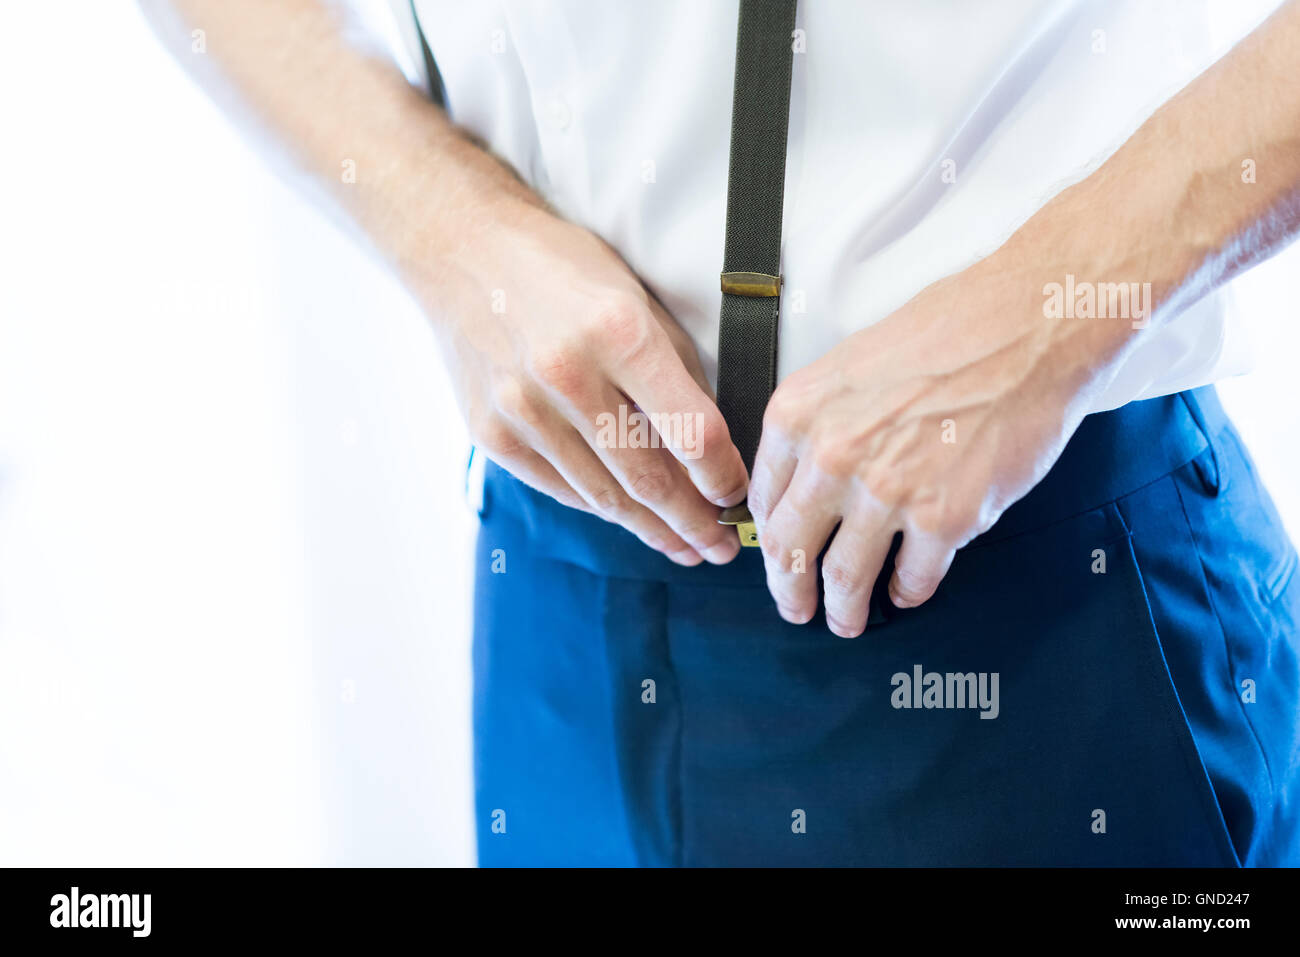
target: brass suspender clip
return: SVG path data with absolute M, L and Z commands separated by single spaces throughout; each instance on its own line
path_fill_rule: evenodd
M 758 272 L 736 271 L 720 273 L 722 293 L 752 298 L 779 298 L 783 277 Z M 742 546 L 757 547 L 759 543 L 756 525 L 746 504 L 742 503 L 723 510 L 719 520 L 720 524 L 735 526 Z
M 747 297 L 760 298 L 779 297 L 782 277 L 762 273 L 738 271 L 740 272 L 721 272 L 721 289 L 723 293 Z
M 747 547 L 756 547 L 760 544 L 755 523 L 746 503 L 741 504 L 724 509 L 718 520 L 719 524 L 736 526 L 741 545 Z
M 722 293 L 752 298 L 779 298 L 783 277 L 757 272 L 735 271 L 720 273 Z M 719 520 L 720 524 L 735 526 L 742 546 L 750 547 L 760 546 L 755 522 L 746 504 L 742 503 L 723 510 Z

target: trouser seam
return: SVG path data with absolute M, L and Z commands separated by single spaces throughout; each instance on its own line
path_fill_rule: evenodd
M 1227 638 L 1226 629 L 1211 588 L 1202 555 L 1202 547 L 1197 537 L 1196 530 L 1190 519 L 1179 483 L 1171 480 L 1178 499 L 1183 518 L 1195 548 L 1202 587 L 1219 629 L 1233 687 L 1233 698 L 1244 722 L 1249 730 L 1258 750 L 1268 778 L 1270 800 L 1274 798 L 1276 787 L 1270 762 L 1259 734 L 1237 690 L 1237 664 L 1230 644 Z

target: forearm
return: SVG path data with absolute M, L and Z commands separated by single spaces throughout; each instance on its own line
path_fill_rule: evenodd
M 457 130 L 442 111 L 412 88 L 385 57 L 365 50 L 349 29 L 340 5 L 323 0 L 141 0 L 141 5 L 165 46 L 251 136 L 310 175 L 373 245 L 394 264 L 407 283 L 429 291 L 467 259 L 466 248 L 484 224 L 499 216 L 502 204 L 540 205 L 540 201 L 512 172 Z M 202 29 L 204 52 L 194 52 L 192 32 Z
M 1139 340 L 1235 274 L 1278 251 L 1300 231 L 1300 85 L 1294 81 L 1300 62 L 1300 2 L 1291 1 L 1222 59 L 1163 106 L 1097 171 L 1053 199 L 994 256 L 998 268 L 1024 271 L 1025 284 L 1040 288 L 1049 282 L 1064 283 L 1066 274 L 1094 283 L 1150 283 L 1152 314 L 1137 321 L 1058 322 L 1058 333 L 1069 340 L 1080 376 L 1112 369 Z

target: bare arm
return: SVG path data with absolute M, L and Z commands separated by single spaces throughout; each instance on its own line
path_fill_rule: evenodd
M 495 203 L 515 202 L 542 206 L 541 201 L 509 169 L 471 141 L 437 107 L 416 91 L 351 20 L 347 4 L 322 0 L 138 0 L 162 43 L 265 154 L 287 172 L 304 171 L 370 242 L 397 264 L 408 283 L 428 280 L 471 230 L 464 228 L 437 228 L 441 223 L 469 227 Z M 355 182 L 344 180 L 345 163 L 354 164 Z
M 163 42 L 206 88 L 267 149 L 307 173 L 345 218 L 392 263 L 432 321 L 474 442 L 520 478 L 563 502 L 623 525 L 678 563 L 726 562 L 739 551 L 735 536 L 717 524 L 718 506 L 743 499 L 747 478 L 688 338 L 611 249 L 595 235 L 557 218 L 510 170 L 470 140 L 380 56 L 366 52 L 338 4 L 315 0 L 140 0 Z M 611 440 L 601 421 L 632 404 L 662 420 L 694 425 L 648 449 Z M 195 31 L 202 31 L 203 53 L 194 52 Z
M 1233 276 L 1279 251 L 1300 232 L 1300 85 L 1294 81 L 1300 66 L 1300 2 L 1291 0 L 1212 67 L 1163 105 L 1099 170 L 1049 203 L 1001 251 L 1008 262 L 1034 263 L 1046 283 L 1066 272 L 1152 282 L 1154 300 L 1150 326 L 1119 323 L 1093 323 L 1098 348 L 1083 348 L 1080 355 L 1111 368 L 1139 340 Z M 1057 251 L 1050 264 L 1030 251 L 1030 245 Z

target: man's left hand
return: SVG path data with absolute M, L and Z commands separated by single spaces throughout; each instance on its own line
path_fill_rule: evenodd
M 784 379 L 769 402 L 747 502 L 757 522 L 769 587 L 782 617 L 793 623 L 808 623 L 818 608 L 817 556 L 831 539 L 822 564 L 827 624 L 835 634 L 851 639 L 865 630 L 871 593 L 897 533 L 903 534 L 888 592 L 896 607 L 913 607 L 931 598 L 959 548 L 992 526 L 1005 509 L 1037 484 L 1056 461 L 1095 394 L 1114 343 L 1129 327 L 1122 319 L 1053 320 L 1043 317 L 1043 270 L 995 256 L 934 284 L 887 318 L 847 338 L 824 357 Z

